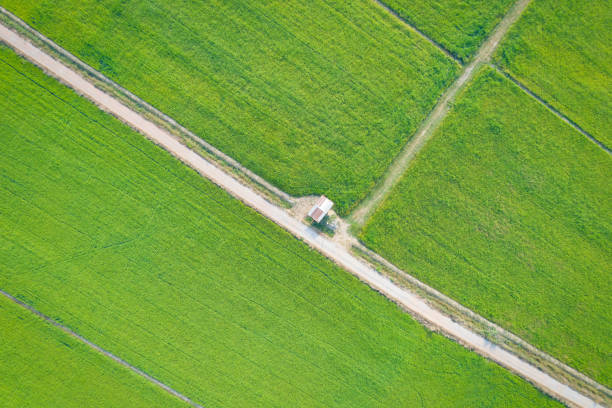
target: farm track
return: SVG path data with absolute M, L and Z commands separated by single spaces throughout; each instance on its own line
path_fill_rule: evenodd
M 132 107 L 136 107 L 149 114 L 154 118 L 159 119 L 158 123 L 178 132 L 198 144 L 216 160 L 234 170 L 255 186 L 260 186 L 262 191 L 270 193 L 278 199 L 292 205 L 296 199 L 253 172 L 231 157 L 227 155 L 180 124 L 175 120 L 123 87 L 112 81 L 45 36 L 33 29 L 11 12 L 0 6 L 0 15 L 4 14 L 9 20 L 47 46 L 63 60 L 75 65 L 79 70 L 98 81 L 96 85 L 100 87 L 109 87 L 112 94 L 120 96 L 130 103 Z
M 126 361 L 104 349 L 80 335 L 29 305 L 23 302 L 4 291 L 0 289 L 0 294 L 21 307 L 31 312 L 48 323 L 58 328 L 70 336 L 78 340 L 94 350 L 100 353 L 149 381 L 174 396 L 196 408 L 204 408 L 204 407 L 191 400 L 191 399 L 151 376 L 132 365 Z
M 477 71 L 479 66 L 490 61 L 491 57 L 510 28 L 519 18 L 532 0 L 518 0 L 479 49 L 475 57 L 464 69 L 460 76 L 447 90 L 442 96 L 430 114 L 425 120 L 413 138 L 410 139 L 388 169 L 386 173 L 364 201 L 358 206 L 350 217 L 351 221 L 361 226 L 365 223 L 374 210 L 379 206 L 399 180 L 418 153 L 431 137 L 448 112 L 452 103 L 458 94 L 473 77 Z
M 537 386 L 549 394 L 576 406 L 587 407 L 599 407 L 597 403 L 497 345 L 463 326 L 430 306 L 418 296 L 401 288 L 353 255 L 344 247 L 333 242 L 313 228 L 306 225 L 292 216 L 285 210 L 271 203 L 251 188 L 242 184 L 225 171 L 219 168 L 181 143 L 171 134 L 95 86 L 72 69 L 52 57 L 4 25 L 0 25 L 0 39 L 19 53 L 49 74 L 95 103 L 102 109 L 126 123 L 166 150 L 236 198 L 251 207 L 347 270 L 374 289 L 382 293 L 415 316 L 441 329 L 447 336 L 456 340 L 465 346 L 509 369 Z M 170 392 L 163 384 L 125 362 L 123 363 L 154 383 Z M 74 333 L 73 335 L 103 353 L 105 351 Z M 104 353 L 120 362 L 124 361 L 109 353 Z M 26 307 L 28 306 L 2 292 L 6 296 Z
M 506 72 L 498 66 L 493 64 L 492 66 L 499 72 L 520 88 L 527 94 L 545 107 L 560 119 L 572 127 L 577 131 L 597 145 L 609 154 L 612 154 L 611 149 L 592 135 L 584 130 L 576 123 L 570 119 L 531 90 L 517 79 Z

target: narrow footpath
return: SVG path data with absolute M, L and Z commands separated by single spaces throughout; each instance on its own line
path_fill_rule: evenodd
M 345 248 L 333 242 L 324 235 L 290 215 L 286 210 L 271 203 L 248 186 L 242 184 L 230 175 L 182 144 L 169 133 L 119 101 L 96 87 L 72 69 L 50 56 L 23 37 L 0 23 L 0 40 L 48 73 L 95 103 L 102 109 L 116 117 L 132 127 L 241 201 L 251 207 L 347 270 L 374 289 L 380 292 L 412 313 L 442 330 L 445 334 L 521 376 L 551 395 L 580 407 L 600 407 L 594 401 L 555 379 L 528 363 L 452 320 L 447 316 L 429 306 L 421 298 L 399 287 L 354 256 Z M 530 0 L 522 0 L 525 5 Z
M 491 57 L 510 28 L 519 18 L 532 0 L 518 0 L 498 25 L 493 32 L 480 48 L 471 63 L 465 67 L 458 79 L 452 84 L 442 96 L 430 114 L 425 120 L 415 136 L 409 140 L 387 171 L 381 180 L 352 214 L 350 219 L 359 225 L 363 225 L 375 209 L 379 206 L 399 180 L 419 151 L 431 137 L 448 112 L 451 104 L 455 99 L 459 91 L 471 80 L 478 70 L 479 66 L 490 61 Z

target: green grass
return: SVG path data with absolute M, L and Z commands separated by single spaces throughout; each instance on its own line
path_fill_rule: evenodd
M 416 27 L 429 37 L 440 44 L 452 54 L 463 62 L 469 61 L 494 28 L 498 24 L 514 2 L 513 0 L 384 0 L 383 2 L 409 23 Z
M 34 27 L 109 77 L 171 116 L 185 126 L 269 181 L 293 195 L 326 194 L 335 201 L 339 213 L 346 214 L 374 185 L 456 75 L 459 67 L 434 47 L 367 0 L 351 1 L 243 1 L 210 2 L 135 0 L 128 3 L 112 0 L 47 0 L 5 0 L 2 4 Z
M 561 112 L 607 146 L 612 148 L 612 69 L 610 63 L 612 59 L 612 15 L 610 2 L 606 0 L 577 1 L 569 0 L 536 0 L 529 7 L 514 28 L 510 31 L 506 40 L 500 47 L 495 59 L 496 63 Z
M 123 367 L 93 350 L 19 306 L 0 295 L 0 371 L 2 379 L 0 383 L 1 404 L 3 408 L 50 407 L 74 408 L 93 407 L 160 407 L 187 407 L 187 405 Z
M 524 381 L 444 337 L 428 331 L 393 304 L 314 251 L 192 171 L 164 151 L 0 47 L 0 136 L 0 179 L 0 287 L 207 407 L 399 407 L 427 405 L 470 407 L 504 406 L 525 407 L 558 405 Z
M 612 240 L 612 185 L 609 181 L 612 165 L 610 155 L 559 119 L 500 74 L 487 67 L 459 98 L 452 111 L 429 143 L 411 165 L 397 187 L 369 221 L 361 235 L 368 245 L 408 272 L 604 384 L 612 385 L 611 334 L 612 330 L 612 288 L 609 271 L 612 258 L 609 245 Z

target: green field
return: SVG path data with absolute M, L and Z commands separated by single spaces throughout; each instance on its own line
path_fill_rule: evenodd
M 494 28 L 498 24 L 514 2 L 514 0 L 385 0 L 383 2 L 396 12 L 401 17 L 448 50 L 456 57 L 464 62 L 468 61 L 475 53 Z
M 186 395 L 210 407 L 316 407 L 399 407 L 429 405 L 468 407 L 506 406 L 525 407 L 558 405 L 523 380 L 440 335 L 428 331 L 391 302 L 204 179 L 153 144 L 94 107 L 4 48 L 0 50 L 0 133 L 2 137 L 0 175 L 0 287 Z
M 137 0 L 127 3 L 114 0 L 59 1 L 5 0 L 2 4 L 37 29 L 109 77 L 155 106 L 272 183 L 293 195 L 324 194 L 332 197 L 340 214 L 346 214 L 374 185 L 456 75 L 459 67 L 434 47 L 367 0 L 351 1 L 283 1 L 249 2 L 243 0 L 202 2 L 181 1 L 170 3 L 160 0 Z
M 415 160 L 391 195 L 368 222 L 361 236 L 368 245 L 415 276 L 558 358 L 609 386 L 612 382 L 611 340 L 612 326 L 612 287 L 609 272 L 612 256 L 609 245 L 612 240 L 612 185 L 609 181 L 612 170 L 612 161 L 607 153 L 563 122 L 500 74 L 487 67 L 458 100 L 455 107 L 430 142 Z
M 93 350 L 37 317 L 33 313 L 21 308 L 0 294 L 0 386 L 1 404 L 3 408 L 52 407 L 73 408 L 92 407 L 132 407 L 187 408 L 186 404 L 123 367 Z
M 536 0 L 529 7 L 514 28 L 510 31 L 506 40 L 501 46 L 495 59 L 496 63 L 589 133 L 609 147 L 612 147 L 612 68 L 610 64 L 612 60 L 612 18 L 611 5 L 608 0 L 575 1 L 571 0 Z

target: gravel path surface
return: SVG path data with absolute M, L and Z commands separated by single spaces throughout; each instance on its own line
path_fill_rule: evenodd
M 21 36 L 0 23 L 0 40 L 8 45 L 29 60 L 82 95 L 94 102 L 101 108 L 129 125 L 197 171 L 203 176 L 294 235 L 356 276 L 371 287 L 407 309 L 412 313 L 438 327 L 447 335 L 456 339 L 463 344 L 518 374 L 548 393 L 580 407 L 600 407 L 595 402 L 522 360 L 513 354 L 490 342 L 481 336 L 462 326 L 428 305 L 416 295 L 402 289 L 354 256 L 346 249 L 290 215 L 287 211 L 271 203 L 257 193 L 182 144 L 169 133 L 93 85 L 76 72 L 53 58 Z M 527 4 L 530 0 L 520 0 Z

